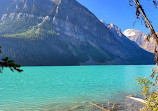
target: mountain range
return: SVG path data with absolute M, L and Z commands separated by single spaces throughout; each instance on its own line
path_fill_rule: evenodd
M 121 33 L 121 29 L 113 24 L 106 24 L 103 20 L 101 21 L 92 13 L 85 7 L 80 4 L 75 0 L 0 0 L 0 43 L 3 52 L 1 58 L 8 56 L 11 59 L 15 60 L 15 62 L 25 66 L 46 65 L 60 66 L 79 65 L 87 65 L 110 64 L 153 64 L 153 54 L 145 50 L 137 45 L 123 34 Z
M 156 43 L 154 38 L 152 37 L 151 36 L 148 42 L 147 38 L 147 34 L 146 34 L 143 32 L 133 29 L 128 29 L 124 31 L 123 34 L 132 41 L 133 41 L 142 48 L 152 53 L 154 53 Z

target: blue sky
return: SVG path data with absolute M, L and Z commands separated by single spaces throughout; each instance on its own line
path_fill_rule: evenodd
M 135 8 L 134 6 L 129 6 L 129 0 L 76 0 L 80 3 L 87 8 L 94 14 L 95 14 L 97 18 L 101 20 L 102 19 L 107 23 L 112 23 L 116 25 L 121 28 L 122 32 L 127 29 L 134 29 L 142 31 L 146 33 L 150 32 L 148 31 L 150 30 L 144 27 L 146 26 L 142 25 L 140 20 L 135 23 L 135 25 L 132 24 L 136 21 Z M 158 32 L 158 9 L 156 9 L 153 7 L 153 3 L 146 0 L 140 0 L 140 2 L 144 8 L 145 12 L 149 19 L 152 23 L 156 31 Z

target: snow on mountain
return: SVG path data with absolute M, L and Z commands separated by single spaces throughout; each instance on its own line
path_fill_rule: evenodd
M 150 41 L 148 41 L 146 40 L 147 36 L 146 34 L 140 31 L 133 29 L 128 29 L 123 32 L 123 33 L 126 37 L 135 42 L 141 47 L 146 50 L 152 53 L 154 52 L 155 45 L 155 41 L 154 38 L 150 38 Z
M 132 41 L 130 40 L 121 33 L 121 29 L 113 24 L 106 24 L 106 22 L 98 20 L 98 18 L 86 8 L 80 4 L 75 0 L 6 0 L 0 0 L 0 9 L 4 4 L 3 10 L 0 14 L 0 44 L 2 47 L 3 52 L 1 57 L 8 57 L 18 63 L 22 65 L 55 65 L 59 66 L 66 65 L 76 65 L 103 64 L 153 64 L 153 54 L 149 53 L 138 46 Z

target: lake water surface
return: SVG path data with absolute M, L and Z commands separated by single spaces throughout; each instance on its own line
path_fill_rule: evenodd
M 6 69 L 4 71 L 0 76 L 0 111 L 9 111 L 24 110 L 29 111 L 27 110 L 45 111 L 49 110 L 56 111 L 69 111 L 73 110 L 73 107 L 77 105 L 88 104 L 87 101 L 92 101 L 96 102 L 105 103 L 109 101 L 111 103 L 119 101 L 123 101 L 125 98 L 118 95 L 114 92 L 118 92 L 126 95 L 133 94 L 140 94 L 139 88 L 135 82 L 135 77 L 145 75 L 149 76 L 151 73 L 151 69 L 155 66 L 143 65 L 109 65 L 105 66 L 86 66 L 52 67 L 48 66 L 44 67 L 43 66 L 39 67 L 21 67 L 25 71 L 21 73 L 14 72 L 14 73 Z M 79 110 L 82 111 L 92 111 L 92 110 L 96 111 L 98 109 L 92 109 L 89 105 L 88 107 L 76 107 L 75 111 Z

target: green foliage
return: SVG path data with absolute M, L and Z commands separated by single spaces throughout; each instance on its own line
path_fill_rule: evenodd
M 2 73 L 2 71 L 4 68 L 5 66 L 6 68 L 9 67 L 10 69 L 10 70 L 14 72 L 15 69 L 17 71 L 20 72 L 24 71 L 19 68 L 22 67 L 18 64 L 15 64 L 13 60 L 9 60 L 9 58 L 7 57 L 3 59 L 2 60 L 0 63 L 0 67 L 1 67 L 0 69 L 0 73 Z M 0 53 L 2 53 L 2 52 L 0 48 Z M 0 47 L 1 48 L 1 45 Z
M 138 85 L 141 85 L 141 90 L 143 94 L 144 97 L 145 95 L 145 97 L 150 94 L 149 91 L 150 87 L 152 84 L 152 82 L 148 79 L 145 77 L 142 78 L 138 76 L 136 79 L 138 83 Z
M 143 95 L 145 100 L 146 100 L 147 105 L 141 110 L 143 111 L 158 111 L 158 94 L 157 85 L 154 85 L 156 84 L 152 82 L 152 81 L 145 77 L 141 78 L 142 77 L 137 77 L 136 79 L 138 83 L 138 85 L 142 86 L 141 87 L 142 95 Z
M 40 39 L 45 37 L 49 37 L 56 34 L 57 36 L 57 33 L 53 30 L 53 26 L 50 22 L 46 21 L 42 23 L 34 26 L 30 26 L 29 29 L 21 31 L 22 32 L 16 32 L 3 34 L 0 36 L 5 37 L 19 38 L 30 39 Z M 1 25 L 0 24 L 0 28 L 1 30 Z M 0 30 L 0 35 L 1 33 L 1 32 Z
M 28 29 L 29 29 L 33 26 L 35 26 L 41 21 L 36 18 L 30 18 L 24 17 L 20 19 L 16 19 L 14 20 L 8 19 L 7 21 L 0 23 L 0 33 L 1 35 L 8 34 L 13 34 L 20 33 L 28 31 Z
M 27 38 L 38 37 L 39 34 L 38 31 L 37 31 L 33 29 L 31 30 L 29 30 L 25 32 L 21 33 L 14 34 L 10 34 L 2 35 L 5 37 L 9 37 L 22 38 Z
M 142 77 L 137 77 L 137 79 L 136 79 L 138 83 L 141 87 L 142 95 L 144 96 L 144 100 L 145 98 L 147 105 L 141 110 L 148 111 L 158 111 L 158 92 L 157 88 L 158 78 L 158 70 L 157 72 L 158 66 L 158 53 L 157 46 L 155 46 L 155 52 L 154 50 L 155 59 L 154 57 L 156 64 L 157 62 L 157 67 L 152 70 L 152 72 L 151 76 L 153 80 L 155 77 L 155 81 L 153 82 L 147 78 L 146 77 L 140 78 Z M 158 37 L 150 21 L 149 21 L 143 8 L 139 1 L 140 0 L 129 0 L 131 7 L 132 5 L 131 3 L 135 3 L 136 13 L 137 20 L 138 19 L 142 19 L 144 22 L 144 26 L 145 24 L 146 28 L 149 28 L 150 30 L 150 32 L 147 37 L 148 42 L 149 40 L 152 36 L 155 40 L 158 46 Z M 152 1 L 155 7 L 157 8 L 157 5 L 158 1 L 156 0 L 149 0 L 147 1 Z
M 4 67 L 9 67 L 11 71 L 15 72 L 13 71 L 15 70 L 19 72 L 20 72 L 24 71 L 19 68 L 22 67 L 18 64 L 15 64 L 13 60 L 9 60 L 9 58 L 7 57 L 1 60 L 3 61 L 1 62 L 0 63 L 1 68 L 0 71 L 1 74 Z

